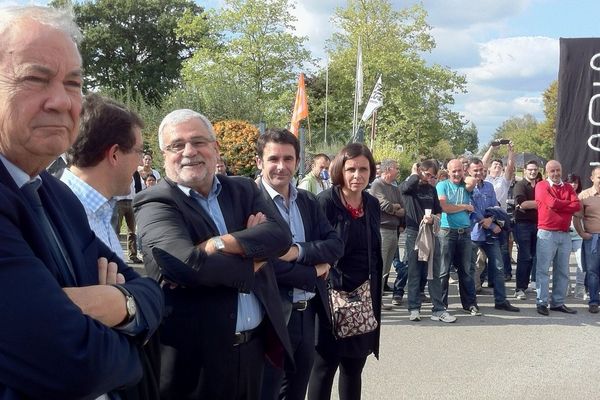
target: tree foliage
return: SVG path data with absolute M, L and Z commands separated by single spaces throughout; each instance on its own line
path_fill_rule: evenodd
M 454 94 L 464 91 L 465 78 L 439 65 L 428 65 L 422 57 L 422 53 L 431 51 L 435 45 L 426 21 L 426 11 L 419 5 L 396 11 L 389 0 L 349 0 L 346 7 L 337 9 L 332 22 L 338 29 L 328 44 L 329 63 L 328 131 L 338 140 L 349 139 L 352 124 L 354 83 L 357 49 L 359 36 L 362 42 L 364 77 L 364 87 L 362 111 L 379 74 L 383 76 L 384 105 L 378 112 L 378 139 L 403 145 L 406 150 L 415 155 L 421 154 L 433 147 L 440 139 L 449 139 L 451 132 L 459 132 L 463 125 L 459 115 L 448 108 L 454 101 Z M 318 133 L 323 131 L 324 90 L 325 70 L 308 79 L 312 115 L 311 122 Z
M 295 19 L 289 11 L 295 6 L 291 0 L 227 0 L 222 10 L 210 13 L 209 22 L 211 31 L 218 32 L 218 40 L 215 46 L 204 48 L 197 52 L 186 64 L 183 71 L 184 88 L 182 92 L 189 96 L 197 96 L 202 104 L 204 112 L 212 118 L 241 118 L 255 122 L 266 121 L 268 125 L 283 125 L 288 123 L 290 119 L 297 73 L 310 59 L 310 54 L 304 47 L 305 38 L 296 36 L 292 32 Z M 182 32 L 193 32 L 195 28 L 191 23 L 181 27 Z
M 85 89 L 109 88 L 123 93 L 130 89 L 139 92 L 150 102 L 157 102 L 174 87 L 179 78 L 182 63 L 202 43 L 201 38 L 208 34 L 208 24 L 197 23 L 194 37 L 184 37 L 176 33 L 179 20 L 185 15 L 200 15 L 203 9 L 191 0 L 97 0 L 72 3 L 78 25 L 82 30 L 84 37 L 80 47 L 85 73 Z M 57 6 L 68 4 L 70 0 L 55 0 L 50 4 Z

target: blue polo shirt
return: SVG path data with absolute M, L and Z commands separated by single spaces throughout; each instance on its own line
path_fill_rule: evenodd
M 436 186 L 436 190 L 439 198 L 445 198 L 447 204 L 458 205 L 471 203 L 471 194 L 466 189 L 464 183 L 457 185 L 448 179 L 438 183 Z M 459 228 L 467 228 L 471 225 L 468 211 L 460 211 L 455 213 L 450 213 L 442 212 L 441 223 L 442 228 L 458 229 Z

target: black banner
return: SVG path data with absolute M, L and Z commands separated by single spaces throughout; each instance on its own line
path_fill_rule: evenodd
M 557 121 L 555 145 L 555 158 L 562 164 L 563 178 L 570 172 L 580 176 L 584 188 L 591 187 L 590 178 L 593 167 L 589 163 L 600 163 L 600 38 L 580 38 L 570 39 L 560 38 L 560 64 L 559 71 Z

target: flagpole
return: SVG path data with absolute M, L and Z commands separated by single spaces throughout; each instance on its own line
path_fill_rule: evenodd
M 353 122 L 353 136 L 352 140 L 354 140 L 356 136 L 357 130 L 358 107 L 361 102 L 362 98 L 362 81 L 363 77 L 362 68 L 362 56 L 361 39 L 359 36 L 357 54 L 356 75 L 355 82 L 354 99 Z
M 310 118 L 311 117 L 307 116 L 308 135 L 308 139 L 309 147 L 313 146 L 312 145 L 311 135 L 310 122 Z
M 377 111 L 376 109 L 373 113 L 372 118 L 371 130 L 370 147 L 371 152 L 373 152 L 374 146 L 375 135 L 376 129 L 376 121 Z
M 329 60 L 327 60 L 326 73 L 326 82 L 325 103 L 325 113 L 324 134 L 324 144 L 327 144 L 327 133 L 328 113 L 328 82 L 329 64 Z

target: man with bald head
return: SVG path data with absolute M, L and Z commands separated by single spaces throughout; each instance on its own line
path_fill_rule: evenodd
M 439 182 L 436 186 L 437 193 L 442 210 L 442 214 L 438 239 L 440 243 L 441 263 L 441 270 L 439 276 L 434 273 L 434 279 L 440 279 L 444 292 L 444 301 L 447 307 L 449 270 L 451 264 L 457 267 L 459 280 L 459 291 L 463 310 L 472 315 L 481 315 L 476 299 L 475 286 L 473 277 L 474 273 L 471 269 L 472 244 L 470 234 L 470 214 L 474 209 L 471 203 L 471 195 L 465 186 L 464 177 L 465 172 L 461 160 L 453 159 L 448 164 L 449 179 Z
M 557 160 L 550 160 L 546 165 L 546 171 L 547 179 L 535 184 L 535 199 L 538 211 L 538 226 L 536 252 L 537 260 L 536 266 L 537 312 L 542 315 L 549 315 L 548 307 L 549 303 L 549 274 L 550 264 L 553 263 L 553 270 L 552 275 L 553 285 L 550 310 L 571 314 L 575 314 L 576 310 L 567 307 L 564 302 L 567 293 L 569 278 L 569 260 L 571 248 L 571 237 L 569 231 L 573 214 L 580 210 L 580 202 L 572 186 L 562 182 L 562 166 Z
M 137 347 L 159 326 L 164 304 L 158 285 L 148 278 L 141 278 L 94 235 L 89 226 L 84 208 L 70 189 L 44 170 L 48 165 L 71 146 L 77 135 L 82 105 L 82 66 L 76 42 L 81 35 L 69 12 L 52 8 L 31 6 L 27 7 L 0 7 L 0 157 L 0 292 L 2 296 L 0 340 L 0 399 L 107 399 L 105 393 L 137 383 L 143 374 Z

